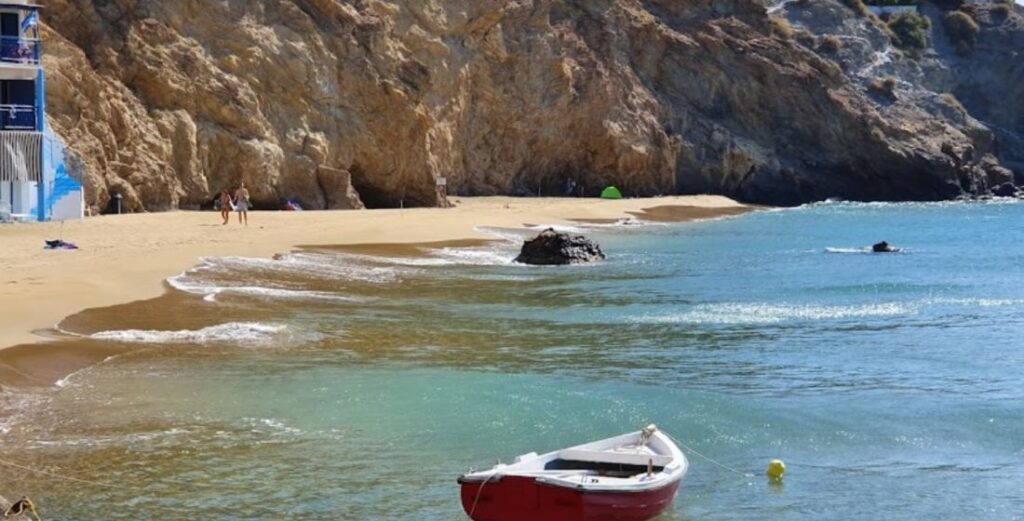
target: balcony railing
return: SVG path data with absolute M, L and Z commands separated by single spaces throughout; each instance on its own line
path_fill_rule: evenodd
M 41 42 L 37 39 L 30 39 L 24 38 L 4 36 L 0 38 L 0 62 L 7 63 L 39 65 L 41 57 Z
M 0 104 L 0 131 L 35 131 L 37 122 L 36 115 L 36 107 L 29 105 L 16 105 Z

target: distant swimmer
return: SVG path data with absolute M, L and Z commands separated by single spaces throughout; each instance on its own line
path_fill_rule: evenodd
M 864 247 L 827 247 L 824 249 L 825 253 L 836 254 L 863 254 L 886 253 L 904 253 L 906 250 L 892 246 L 888 243 L 884 241 L 873 245 Z
M 899 249 L 891 247 L 886 241 L 882 241 L 872 246 L 872 253 L 889 253 L 898 252 Z

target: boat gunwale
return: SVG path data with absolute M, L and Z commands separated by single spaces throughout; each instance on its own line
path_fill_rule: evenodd
M 578 484 L 574 487 L 564 484 L 541 481 L 534 478 L 533 480 L 536 485 L 568 490 L 576 492 L 582 495 L 607 495 L 638 494 L 649 493 L 669 487 L 681 481 L 685 474 L 680 474 L 673 479 L 660 483 L 658 487 L 640 488 L 630 488 L 626 489 L 620 488 L 607 489 L 587 488 L 582 484 Z M 506 476 L 499 476 L 494 479 L 485 482 L 489 484 L 497 484 L 504 478 L 531 478 L 528 476 L 508 475 Z M 474 481 L 464 480 L 460 477 L 458 481 L 459 485 L 467 485 L 484 483 L 484 480 Z
M 661 489 L 681 481 L 688 471 L 689 461 L 669 436 L 656 430 L 654 434 L 669 449 L 669 453 L 673 458 L 671 462 L 661 467 L 659 471 L 652 474 L 652 479 L 645 481 L 636 480 L 625 483 L 583 483 L 557 478 L 556 474 L 565 474 L 567 470 L 508 470 L 518 463 L 506 466 L 495 467 L 491 469 L 463 474 L 456 480 L 460 485 L 469 484 L 500 482 L 503 477 L 515 477 L 532 479 L 537 485 L 545 485 L 587 493 L 609 494 L 614 493 L 642 493 Z M 612 441 L 639 435 L 641 431 L 637 431 L 569 448 L 585 447 L 604 442 Z M 550 461 L 557 458 L 562 449 L 535 456 L 528 461 L 541 460 Z

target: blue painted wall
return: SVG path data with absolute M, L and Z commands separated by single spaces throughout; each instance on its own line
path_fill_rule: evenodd
M 38 206 L 36 214 L 39 221 L 43 221 L 47 220 L 47 187 L 50 183 L 46 176 L 53 170 L 49 165 L 53 163 L 51 157 L 51 163 L 47 164 L 47 149 L 45 136 L 47 135 L 45 116 L 46 103 L 45 102 L 45 74 L 42 68 L 40 68 L 37 75 L 36 84 L 36 101 L 35 99 L 37 122 L 37 131 L 44 133 L 43 154 L 42 162 L 43 178 L 37 187 L 38 192 L 37 205 Z

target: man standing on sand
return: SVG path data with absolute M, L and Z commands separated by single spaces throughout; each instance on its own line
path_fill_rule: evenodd
M 246 227 L 248 224 L 247 214 L 250 203 L 250 194 L 246 187 L 244 182 L 241 182 L 239 187 L 235 192 L 235 201 L 234 199 L 235 209 L 239 216 L 239 223 L 242 224 L 243 220 Z

